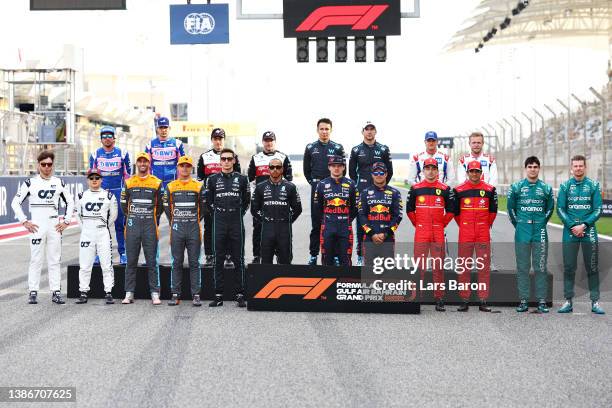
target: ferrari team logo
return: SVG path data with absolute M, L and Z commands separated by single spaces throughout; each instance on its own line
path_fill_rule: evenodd
M 441 189 L 436 189 L 436 195 L 441 195 Z
M 485 196 L 485 191 L 484 190 L 480 190 L 480 196 L 483 197 Z

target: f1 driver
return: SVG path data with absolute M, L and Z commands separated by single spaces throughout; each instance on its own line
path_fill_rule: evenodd
M 149 155 L 145 152 L 137 154 L 136 167 L 136 174 L 127 180 L 122 191 L 121 200 L 121 205 L 126 216 L 126 236 L 127 266 L 125 272 L 125 288 L 126 294 L 122 304 L 129 304 L 134 302 L 134 294 L 136 287 L 136 277 L 139 255 L 142 247 L 148 272 L 148 283 L 153 305 L 160 305 L 160 282 L 159 269 L 157 261 L 158 243 L 158 228 L 160 216 L 163 211 L 162 196 L 162 181 L 149 173 L 150 165 Z
M 101 188 L 103 174 L 100 169 L 94 167 L 88 171 L 87 178 L 89 189 L 78 195 L 78 201 L 76 205 L 77 218 L 81 227 L 79 258 L 80 267 L 79 274 L 79 284 L 80 298 L 74 303 L 85 304 L 88 300 L 88 293 L 90 289 L 91 274 L 96 254 L 99 258 L 102 272 L 106 304 L 114 304 L 112 289 L 114 285 L 114 271 L 112 263 L 112 239 L 110 231 L 110 227 L 118 216 L 118 203 L 113 193 Z
M 345 172 L 345 160 L 343 156 L 332 156 L 329 161 L 330 177 L 325 178 L 318 183 L 314 196 L 314 209 L 321 220 L 320 241 L 323 265 L 342 265 L 350 266 L 353 246 L 353 236 L 352 223 L 357 214 L 357 203 L 360 198 L 353 181 L 343 176 Z
M 496 188 L 481 180 L 482 169 L 480 161 L 472 161 L 467 166 L 468 180 L 455 188 L 454 193 L 456 202 L 455 207 L 455 220 L 459 227 L 458 259 L 462 259 L 464 271 L 458 274 L 458 279 L 463 289 L 459 291 L 463 302 L 457 310 L 461 312 L 467 312 L 469 308 L 471 273 L 469 266 L 476 266 L 478 273 L 478 281 L 479 285 L 478 296 L 480 300 L 479 310 L 485 312 L 491 311 L 486 302 L 489 295 L 491 239 L 490 231 L 497 214 L 498 204 Z M 471 259 L 475 251 L 477 259 Z

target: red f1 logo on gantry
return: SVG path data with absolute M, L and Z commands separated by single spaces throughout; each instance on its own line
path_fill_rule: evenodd
M 364 30 L 373 29 L 372 25 L 376 20 L 390 5 L 348 5 L 346 6 L 325 6 L 315 9 L 296 29 L 297 32 L 311 31 L 323 31 L 330 26 L 351 26 L 351 30 Z

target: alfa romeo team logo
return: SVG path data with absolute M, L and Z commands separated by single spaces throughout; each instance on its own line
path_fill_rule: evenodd
M 184 25 L 185 31 L 192 35 L 197 35 L 201 34 L 206 35 L 213 31 L 215 26 L 215 21 L 212 15 L 205 13 L 190 13 L 185 17 L 184 21 Z

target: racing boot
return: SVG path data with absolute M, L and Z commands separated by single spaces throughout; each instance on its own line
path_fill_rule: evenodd
M 363 266 L 363 256 L 359 255 L 358 254 L 357 259 L 356 266 Z
M 29 304 L 37 304 L 37 291 L 30 291 L 28 301 Z
M 308 265 L 312 266 L 313 265 L 317 265 L 317 256 L 311 255 L 308 262 Z
M 236 297 L 237 306 L 242 308 L 245 307 L 246 307 L 246 302 L 243 294 L 238 294 Z
M 105 303 L 108 305 L 113 304 L 115 303 L 113 298 L 111 292 L 106 292 L 105 297 Z
M 439 312 L 444 312 L 446 311 L 445 307 L 444 302 L 443 300 L 438 300 L 435 307 L 435 310 Z
M 196 307 L 201 307 L 202 305 L 201 301 L 200 296 L 199 294 L 195 294 L 194 296 L 193 294 L 193 306 Z
M 492 311 L 490 307 L 487 305 L 486 301 L 482 300 L 480 305 L 479 306 L 479 311 L 484 312 L 490 312 Z
M 538 305 L 537 309 L 538 313 L 549 313 L 549 309 L 547 306 L 545 299 L 540 299 L 538 303 Z
M 161 305 L 162 301 L 161 303 L 160 297 L 158 292 L 151 292 L 151 296 L 152 304 L 155 305 Z
M 80 296 L 75 303 L 76 304 L 83 304 L 87 303 L 88 299 L 88 296 L 86 292 L 80 292 Z
M 223 306 L 223 296 L 220 294 L 216 294 L 215 297 L 216 298 L 209 303 L 209 307 L 216 307 Z
M 463 301 L 462 303 L 457 309 L 458 312 L 467 312 L 469 309 L 469 302 L 467 301 Z
M 179 305 L 181 301 L 178 294 L 174 293 L 173 295 L 172 293 L 172 297 L 171 299 L 168 303 L 169 306 L 175 306 Z
M 528 310 L 528 304 L 527 300 L 522 299 L 516 309 L 516 311 L 520 313 L 527 312 Z
M 570 299 L 566 299 L 565 303 L 559 308 L 557 312 L 560 313 L 569 313 L 573 312 L 573 305 L 571 297 Z
M 252 261 L 251 263 L 254 264 L 261 264 L 261 257 L 259 256 L 255 256 Z
M 58 304 L 65 304 L 65 302 L 60 292 L 61 291 L 54 291 L 52 297 L 52 302 Z
M 132 292 L 126 292 L 126 293 L 125 297 L 121 303 L 124 304 L 130 304 L 134 303 L 134 293 Z
M 592 304 L 592 310 L 591 308 L 592 313 L 603 315 L 605 312 L 601 306 L 600 306 L 598 301 L 593 301 Z
M 214 256 L 212 255 L 206 255 L 205 258 L 205 266 L 210 267 L 214 266 Z
M 123 265 L 126 265 L 127 263 L 127 257 L 125 253 L 121 253 L 123 254 L 120 254 L 120 259 L 119 263 Z
M 231 255 L 226 255 L 226 258 L 223 265 L 224 269 L 235 269 L 235 265 L 231 258 Z

